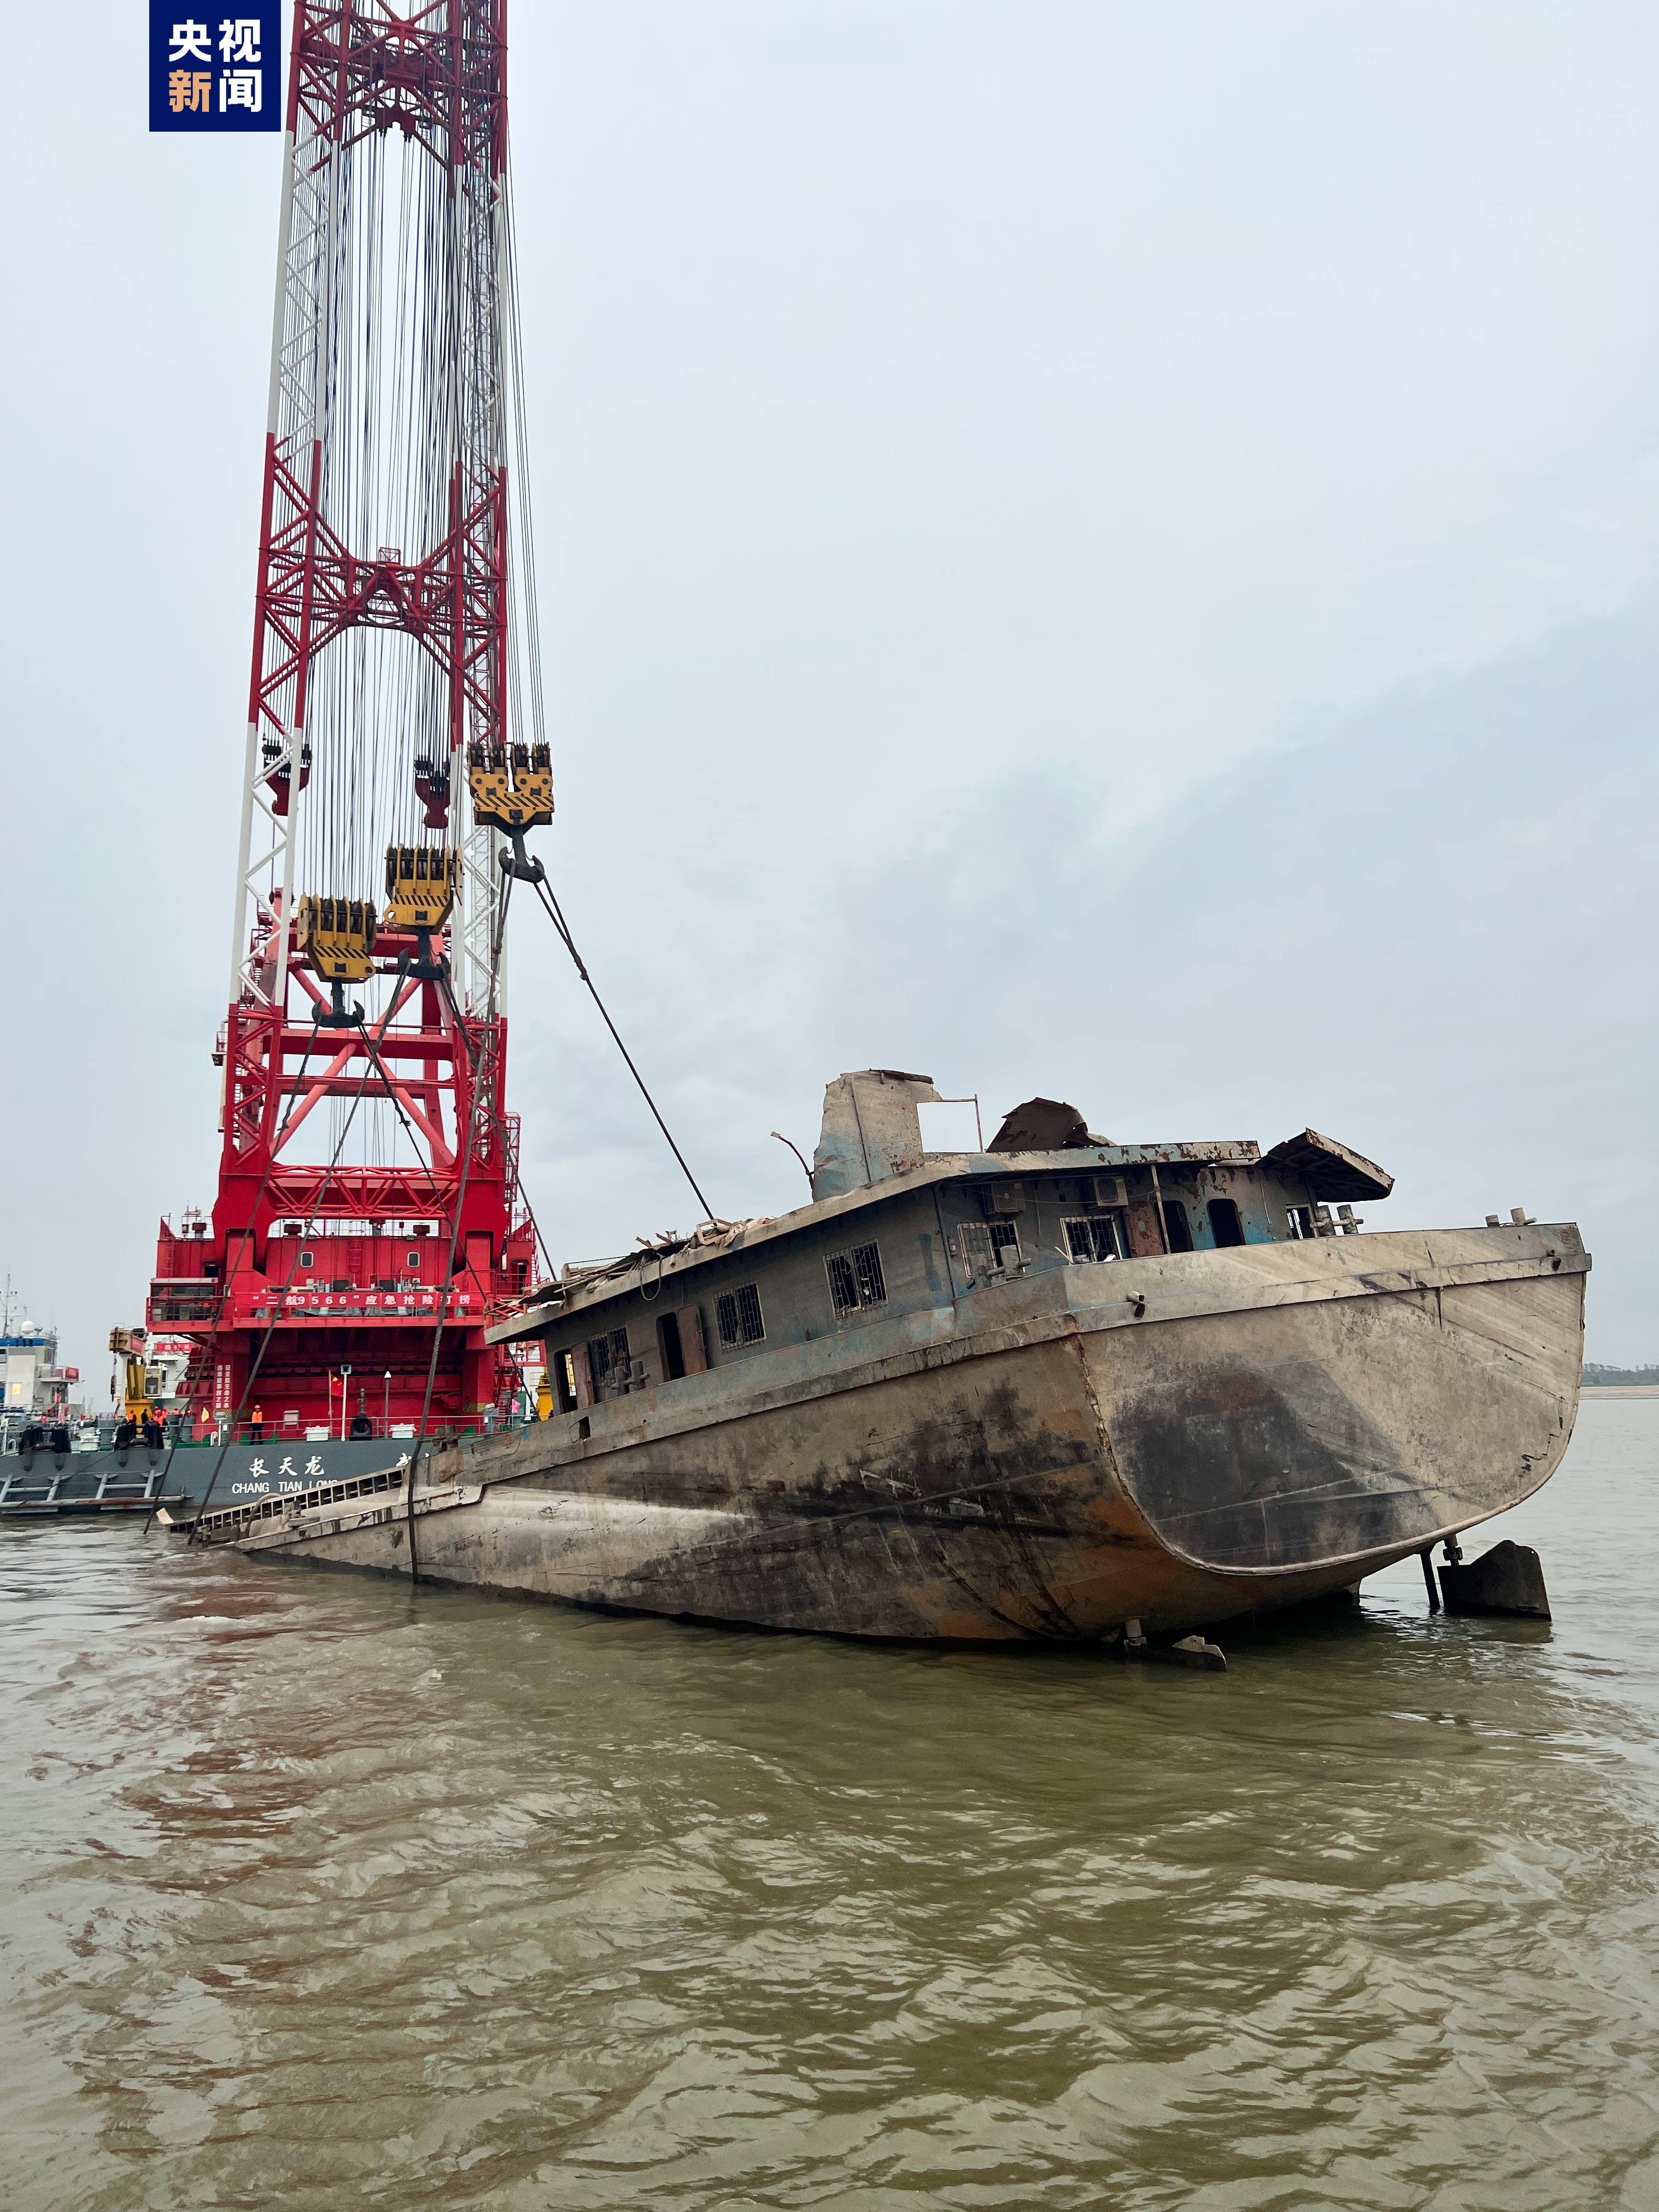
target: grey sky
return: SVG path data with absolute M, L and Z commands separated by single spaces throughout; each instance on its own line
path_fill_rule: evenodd
M 1653 266 L 1659 15 L 1648 5 L 1110 5 L 1101 0 L 514 2 L 513 118 L 548 677 L 562 813 L 545 845 L 583 947 L 720 1211 L 776 1211 L 803 1194 L 775 1127 L 810 1149 L 823 1079 L 844 1066 L 904 1065 L 1000 1109 L 1036 1090 L 1069 1097 L 1115 1137 L 1279 1135 L 1310 1121 L 1386 1163 L 1400 1187 L 1374 1225 L 1474 1219 L 1514 1204 L 1581 1220 L 1593 1251 L 1589 1356 L 1655 1359 L 1653 891 L 1656 321 Z M 150 139 L 143 131 L 143 9 L 88 0 L 70 99 L 22 102 L 9 293 L 22 309 L 0 362 L 8 468 L 5 1267 L 94 1370 L 109 1323 L 141 1313 L 156 1215 L 211 1198 L 216 1149 L 211 1039 L 223 1010 L 275 235 L 277 141 Z M 532 1197 L 560 1258 L 622 1249 L 636 1231 L 690 1223 L 690 1202 L 565 965 L 526 915 L 512 947 L 513 1064 Z M 18 82 L 62 79 L 61 17 L 32 10 L 15 33 Z

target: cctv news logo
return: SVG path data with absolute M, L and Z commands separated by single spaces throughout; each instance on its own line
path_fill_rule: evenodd
M 150 131 L 277 131 L 282 126 L 279 3 L 243 8 L 233 15 L 190 15 L 174 0 L 150 0 L 149 71 Z

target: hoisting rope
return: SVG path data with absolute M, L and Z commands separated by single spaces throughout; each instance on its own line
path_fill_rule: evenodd
M 416 1480 L 429 1419 L 480 1112 L 489 1109 L 476 1090 L 479 1059 L 458 1003 L 445 960 L 435 976 L 474 1079 L 461 1165 L 418 1427 L 405 1483 L 406 1524 L 411 1584 L 420 1580 L 414 1511 Z M 570 958 L 707 1218 L 714 1218 L 711 1207 L 599 994 L 540 863 L 525 865 L 503 854 L 503 880 L 490 948 L 490 1018 L 514 880 L 529 880 Z M 408 973 L 410 956 L 404 953 L 376 1034 L 359 1016 L 365 1065 L 320 1185 L 307 1217 L 305 1234 L 312 1234 L 370 1079 L 377 1074 L 412 1146 L 416 1140 L 380 1052 Z M 215 1465 L 191 1525 L 188 1541 L 196 1542 L 237 1428 L 242 1423 L 297 1269 L 300 1245 L 296 1242 L 294 1264 L 270 1303 L 270 1316 L 250 1368 L 240 1401 L 222 1436 Z M 256 1195 L 255 1213 L 267 1188 L 321 1025 L 319 1008 Z M 221 1285 L 218 1309 L 206 1348 L 210 1355 L 217 1339 L 231 1283 L 228 1275 Z M 550 1270 L 551 1256 L 529 1202 L 520 1194 Z
M 506 385 L 513 440 L 520 554 L 517 572 L 521 611 L 519 628 L 525 642 L 525 680 L 510 691 L 515 714 L 527 699 L 532 740 L 538 748 L 545 743 L 545 710 L 543 686 L 538 593 L 535 586 L 534 537 L 521 331 L 519 319 L 516 203 L 509 173 L 503 188 L 507 276 L 505 287 L 507 369 Z M 509 886 L 513 878 L 531 881 L 707 1219 L 715 1216 L 599 994 L 539 862 L 524 863 L 522 839 L 515 839 L 516 854 L 501 855 Z M 496 963 L 492 960 L 491 987 L 493 995 Z M 505 927 L 506 900 L 501 914 Z
M 480 1112 L 489 1112 L 492 1101 L 481 1097 L 477 1086 L 479 1059 L 454 992 L 447 962 L 440 963 L 436 980 L 446 1000 L 453 1031 L 466 1054 L 471 1079 L 468 1119 L 447 1258 L 415 1446 L 405 1481 L 405 1528 L 411 1586 L 420 1581 L 415 1506 L 417 1474 L 428 1431 L 441 1343 L 448 1316 L 448 1301 L 462 1228 L 465 1200 L 476 1143 Z M 568 951 L 650 1110 L 708 1218 L 713 1218 L 708 1204 L 599 994 L 540 864 L 525 860 L 521 838 L 514 837 L 514 853 L 502 853 L 502 884 L 491 942 L 488 1021 L 495 1020 L 495 994 L 514 882 L 530 881 Z M 551 1257 L 529 1203 L 520 1193 L 550 1273 Z M 390 1078 L 381 1072 L 390 1094 Z
M 414 1498 L 422 1452 L 428 1436 L 431 1404 L 464 1214 L 464 1206 L 481 1108 L 488 1111 L 489 1101 L 481 1101 L 477 1086 L 478 1057 L 453 990 L 447 959 L 439 960 L 435 979 L 447 1003 L 454 1034 L 466 1055 L 470 1076 L 467 1127 L 453 1210 L 450 1217 L 450 1242 L 440 1293 L 419 1424 L 405 1480 L 405 1526 L 411 1587 L 420 1581 Z M 492 932 L 487 1020 L 495 1020 L 497 984 L 513 879 L 509 872 L 504 877 Z M 537 1239 L 542 1241 L 532 1212 L 530 1216 Z M 392 1095 L 392 1083 L 382 1067 L 382 1078 Z M 393 1094 L 400 1120 L 404 1118 Z
M 427 1437 L 431 1402 L 462 1224 L 464 1205 L 474 1147 L 480 1104 L 475 1082 L 471 1090 L 466 1134 L 451 1226 L 449 1248 L 439 1300 L 419 1424 L 405 1482 L 406 1528 L 410 1583 L 416 1584 L 420 1580 L 415 1522 L 415 1490 L 422 1452 Z M 448 1000 L 456 1029 L 468 1049 L 469 1058 L 476 1074 L 476 1064 L 446 971 L 441 971 L 441 982 Z
M 511 869 L 503 869 L 501 890 L 491 947 L 489 1018 L 492 1022 L 496 1017 L 496 992 L 514 873 Z M 532 1226 L 534 1241 L 540 1250 L 550 1279 L 556 1273 L 553 1258 L 528 1195 L 515 1177 L 515 1195 Z M 452 1009 L 459 1024 L 459 1012 L 453 1008 L 453 991 L 451 996 Z M 471 1063 L 471 1044 L 468 1039 L 468 1048 Z
M 265 1169 L 257 1189 L 249 1219 L 256 1218 L 301 1089 L 311 1054 L 318 1042 L 321 1012 L 320 1005 L 313 1009 L 312 1032 L 302 1054 L 298 1073 L 268 1155 Z M 204 1364 L 210 1369 L 233 1279 L 228 1268 L 221 1273 L 211 1327 L 202 1351 Z M 169 1444 L 163 1468 L 163 1479 L 156 1498 L 153 1500 L 141 1534 L 147 1537 L 165 1487 L 165 1476 L 173 1457 L 173 1446 Z M 187 1366 L 184 1379 L 187 1386 L 192 1369 Z
M 211 1475 L 190 1527 L 188 1540 L 192 1543 L 198 1541 L 198 1532 L 219 1478 L 236 1428 L 241 1422 L 251 1400 L 267 1350 L 283 1314 L 283 1300 L 292 1285 L 298 1266 L 300 1249 L 307 1235 L 314 1234 L 313 1225 L 336 1172 L 359 1105 L 362 1102 L 374 1061 L 371 1057 L 366 1063 L 341 1129 L 334 1151 L 306 1219 L 306 1226 L 301 1238 L 296 1241 L 295 1260 L 278 1294 L 270 1299 L 269 1321 L 256 1352 L 239 1405 L 227 1425 Z M 404 955 L 381 1024 L 377 1042 L 383 1042 L 406 975 L 407 958 Z M 274 1167 L 282 1132 L 285 1130 L 289 1115 L 285 1112 L 282 1127 L 271 1148 L 270 1159 L 257 1194 L 261 1198 Z M 221 1311 L 229 1287 L 228 1278 L 221 1300 Z M 298 1086 L 290 1095 L 290 1109 L 298 1094 Z M 367 1043 L 367 1027 L 363 1024 L 363 1035 Z M 313 1042 L 318 1024 L 313 1022 Z M 309 1058 L 310 1044 L 305 1058 Z
M 535 872 L 527 878 L 565 947 L 650 1111 L 698 1200 L 706 1220 L 714 1219 L 713 1212 L 599 993 L 556 899 L 538 863 Z

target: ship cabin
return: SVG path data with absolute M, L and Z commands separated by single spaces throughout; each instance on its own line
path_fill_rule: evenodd
M 1074 1107 L 1038 1097 L 1012 1111 L 983 1152 L 925 1151 L 918 1107 L 942 1102 L 929 1079 L 890 1069 L 844 1073 L 828 1087 L 810 1204 L 779 1217 L 705 1224 L 690 1238 L 665 1237 L 625 1258 L 564 1271 L 558 1286 L 489 1334 L 491 1340 L 544 1339 L 551 1411 L 587 1437 L 591 1407 L 717 1370 L 773 1359 L 740 1378 L 755 1388 L 805 1367 L 842 1366 L 935 1341 L 978 1317 L 980 1293 L 1027 1281 L 1073 1304 L 1096 1304 L 1110 1294 L 1093 1272 L 1121 1262 L 1243 1245 L 1357 1233 L 1354 1204 L 1386 1198 L 1393 1180 L 1373 1163 L 1310 1129 L 1262 1152 L 1250 1139 L 1123 1145 L 1091 1133 Z

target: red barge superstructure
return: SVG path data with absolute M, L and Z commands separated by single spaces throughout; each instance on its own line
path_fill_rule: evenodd
M 287 92 L 285 155 L 228 1012 L 213 1058 L 222 1069 L 222 1152 L 212 1214 L 160 1229 L 149 1325 L 191 1340 L 191 1432 L 272 1437 L 456 1432 L 486 1425 L 518 1384 L 519 1369 L 483 1334 L 534 1273 L 534 1228 L 518 1191 L 516 1119 L 506 1110 L 507 1024 L 499 976 L 504 836 L 550 818 L 548 752 L 518 697 L 537 698 L 528 577 L 509 574 L 509 452 L 518 424 L 506 161 L 506 0 L 437 0 L 398 14 L 383 0 L 296 0 Z

